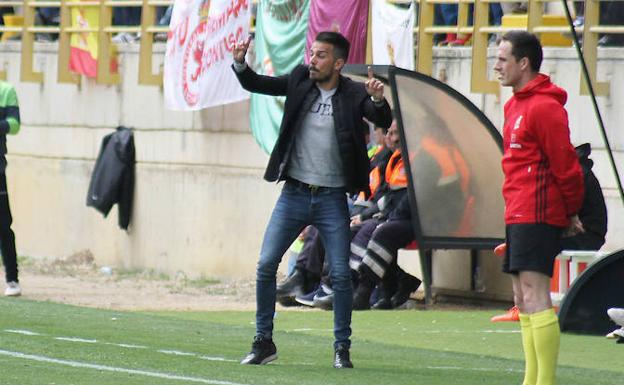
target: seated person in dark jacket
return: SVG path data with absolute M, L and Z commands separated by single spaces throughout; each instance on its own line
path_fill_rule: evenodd
M 584 176 L 585 193 L 582 206 L 578 214 L 584 228 L 585 232 L 577 234 L 571 237 L 564 236 L 562 240 L 562 246 L 564 250 L 599 250 L 605 242 L 605 238 L 607 230 L 607 211 L 601 185 L 592 171 L 593 161 L 588 157 L 591 153 L 591 147 L 589 142 L 575 147 Z

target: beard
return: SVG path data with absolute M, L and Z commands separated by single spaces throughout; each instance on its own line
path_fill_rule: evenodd
M 309 70 L 310 72 L 308 77 L 318 83 L 324 83 L 330 80 L 332 76 L 332 74 L 331 73 L 323 75 L 318 69 L 310 65 Z

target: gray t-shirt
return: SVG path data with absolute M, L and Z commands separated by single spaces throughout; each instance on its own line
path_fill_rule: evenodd
M 337 89 L 328 90 L 319 89 L 320 93 L 307 112 L 300 128 L 296 135 L 287 173 L 290 177 L 312 185 L 328 187 L 342 187 L 346 185 L 343 171 L 343 167 L 333 120 L 333 108 L 331 99 Z

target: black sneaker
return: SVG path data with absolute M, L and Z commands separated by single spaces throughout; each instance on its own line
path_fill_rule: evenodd
M 334 368 L 340 369 L 345 368 L 353 368 L 353 365 L 350 359 L 350 354 L 348 348 L 344 346 L 338 346 L 335 351 L 334 364 L 333 363 Z
M 392 308 L 397 308 L 404 304 L 410 297 L 411 293 L 417 290 L 421 283 L 421 280 L 406 273 L 402 272 L 399 279 L 397 292 L 392 296 L 391 300 Z
M 306 295 L 304 288 L 305 280 L 305 276 L 303 272 L 299 269 L 295 268 L 294 272 L 285 280 L 277 285 L 276 290 L 276 297 L 292 297 L 293 299 L 297 296 Z
M 256 336 L 253 341 L 251 351 L 240 363 L 246 365 L 259 365 L 266 364 L 277 359 L 278 358 L 277 353 L 276 347 L 272 340 L 273 339 L 268 339 L 261 336 Z
M 366 282 L 361 281 L 357 287 L 354 292 L 352 306 L 352 310 L 368 310 L 370 307 L 370 298 L 372 294 L 374 288 L 374 284 L 370 285 Z

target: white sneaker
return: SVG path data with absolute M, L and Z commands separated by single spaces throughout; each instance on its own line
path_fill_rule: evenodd
M 611 308 L 607 310 L 607 312 L 610 318 L 617 324 L 621 326 L 624 326 L 624 308 Z
M 16 281 L 12 281 L 7 283 L 7 287 L 5 290 L 5 296 L 20 296 L 21 294 L 21 289 L 19 283 L 15 282 Z
M 624 327 L 622 327 L 611 332 L 606 335 L 606 338 L 612 339 L 621 338 L 619 337 L 624 338 Z

